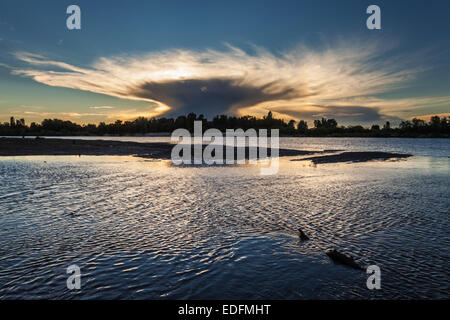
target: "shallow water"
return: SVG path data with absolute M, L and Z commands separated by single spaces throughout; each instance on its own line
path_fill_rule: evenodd
M 167 161 L 153 161 L 131 157 L 75 157 L 69 156 L 0 158 L 0 298 L 129 299 L 168 298 L 217 299 L 270 299 L 449 298 L 450 192 L 450 139 L 412 139 L 282 138 L 280 146 L 304 150 L 338 149 L 413 153 L 414 157 L 400 161 L 312 165 L 308 162 L 293 162 L 288 158 L 281 159 L 279 173 L 273 176 L 261 176 L 258 166 L 174 167 Z M 374 263 L 381 268 L 381 291 L 367 290 L 365 272 L 334 264 L 324 253 L 331 248 L 336 248 L 353 256 L 363 267 Z M 81 290 L 68 291 L 66 268 L 74 263 L 81 268 Z M 299 243 L 296 232 L 300 225 L 311 241 Z M 145 137 L 133 139 L 144 142 L 165 139 Z

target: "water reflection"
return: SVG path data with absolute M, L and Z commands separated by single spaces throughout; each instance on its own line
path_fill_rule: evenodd
M 272 176 L 260 176 L 258 166 L 175 167 L 168 161 L 151 161 L 133 157 L 56 156 L 52 157 L 17 157 L 0 159 L 0 298 L 130 298 L 252 298 L 297 299 L 324 298 L 448 298 L 449 214 L 449 177 L 450 161 L 446 158 L 416 156 L 406 161 L 347 164 L 329 164 L 313 166 L 306 162 L 291 162 L 289 158 L 281 158 L 279 174 Z M 373 292 L 366 289 L 364 273 L 333 264 L 323 252 L 332 247 L 352 254 L 364 265 L 375 263 L 382 268 L 382 291 Z M 82 290 L 76 294 L 66 289 L 66 266 L 77 263 L 82 269 Z M 299 243 L 296 232 L 300 225 L 311 241 Z

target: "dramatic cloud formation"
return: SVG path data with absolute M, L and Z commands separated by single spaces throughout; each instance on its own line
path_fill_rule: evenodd
M 281 107 L 277 111 L 295 118 L 306 119 L 334 118 L 341 122 L 347 123 L 351 122 L 364 123 L 372 123 L 390 121 L 400 121 L 401 119 L 397 117 L 383 115 L 378 108 L 374 108 L 361 106 L 310 106 L 305 108 L 299 109 L 285 108 Z
M 231 79 L 216 79 L 215 78 L 200 80 L 175 80 L 160 82 L 147 82 L 129 92 L 135 96 L 162 102 L 170 106 L 176 113 L 186 114 L 193 111 L 209 116 L 224 113 L 228 113 L 241 107 L 252 106 L 261 102 L 270 101 L 297 96 L 300 93 L 295 93 L 293 88 L 286 88 L 270 91 L 271 84 L 263 85 L 259 87 L 241 83 L 237 83 Z
M 403 88 L 423 70 L 417 67 L 416 58 L 388 56 L 374 44 L 342 43 L 331 48 L 320 50 L 311 50 L 304 47 L 277 55 L 256 47 L 252 54 L 230 46 L 223 52 L 212 50 L 201 51 L 185 50 L 175 50 L 151 53 L 146 55 L 100 58 L 89 68 L 81 68 L 62 62 L 50 60 L 43 56 L 24 52 L 16 54 L 16 58 L 34 67 L 14 69 L 14 74 L 30 77 L 38 82 L 53 86 L 65 87 L 98 93 L 120 98 L 152 102 L 146 115 L 176 115 L 194 112 L 210 117 L 220 113 L 261 115 L 270 110 L 285 118 L 310 119 L 322 116 L 333 117 L 349 122 L 365 122 L 395 119 L 402 110 L 432 104 L 437 105 L 450 102 L 449 97 L 413 99 L 383 99 L 376 96 Z

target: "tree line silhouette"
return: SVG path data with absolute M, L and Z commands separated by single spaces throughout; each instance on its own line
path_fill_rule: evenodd
M 392 128 L 388 120 L 382 127 L 373 124 L 370 129 L 360 125 L 352 126 L 338 126 L 336 119 L 326 119 L 314 120 L 313 127 L 309 127 L 307 122 L 303 120 L 297 122 L 293 120 L 287 122 L 282 119 L 276 119 L 270 111 L 266 116 L 259 118 L 252 116 L 245 116 L 239 117 L 223 115 L 219 115 L 210 120 L 206 119 L 202 114 L 198 116 L 194 113 L 190 113 L 186 116 L 180 116 L 176 118 L 146 118 L 140 117 L 132 121 L 124 121 L 118 120 L 113 123 L 105 123 L 81 125 L 73 122 L 56 119 L 46 119 L 39 123 L 33 122 L 28 126 L 23 119 L 10 118 L 10 122 L 0 123 L 0 135 L 7 136 L 23 136 L 27 135 L 36 136 L 65 136 L 94 135 L 141 135 L 164 132 L 171 132 L 179 128 L 184 128 L 192 132 L 194 127 L 194 121 L 202 121 L 202 129 L 216 128 L 222 131 L 240 128 L 246 130 L 250 128 L 259 129 L 280 129 L 280 135 L 289 136 L 313 136 L 324 137 L 328 136 L 343 137 L 450 137 L 450 120 L 446 117 L 432 116 L 429 122 L 415 118 L 411 120 L 402 121 L 398 127 Z

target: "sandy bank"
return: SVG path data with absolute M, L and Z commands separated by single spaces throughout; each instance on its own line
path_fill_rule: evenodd
M 334 163 L 347 162 L 365 162 L 375 160 L 381 160 L 398 159 L 411 157 L 413 155 L 409 154 L 390 153 L 384 152 L 345 152 L 331 155 L 315 156 L 306 158 L 291 160 L 294 161 L 302 161 L 309 160 L 316 164 Z
M 132 155 L 146 158 L 159 159 L 171 159 L 171 152 L 174 145 L 169 143 L 148 143 L 126 142 L 98 140 L 47 139 L 14 138 L 0 138 L 0 156 L 16 156 L 47 155 L 108 155 L 112 156 L 123 155 Z M 314 151 L 306 151 L 287 149 L 279 149 L 279 156 L 296 156 L 309 155 L 315 153 Z M 248 146 L 245 150 L 246 159 L 250 153 Z M 237 154 L 237 148 L 235 148 L 235 154 Z M 270 148 L 267 153 L 270 155 Z

